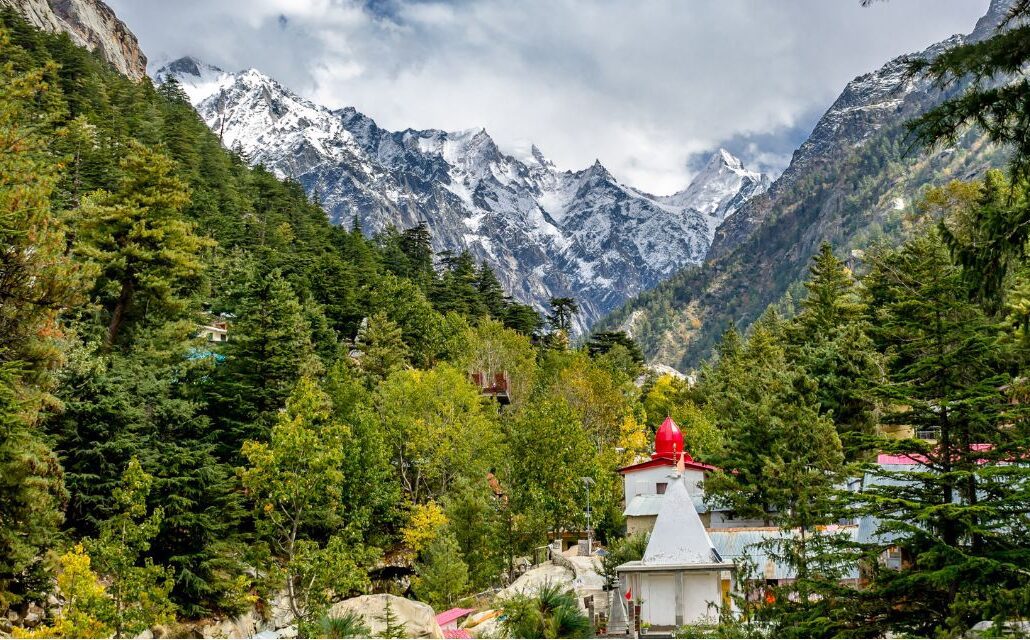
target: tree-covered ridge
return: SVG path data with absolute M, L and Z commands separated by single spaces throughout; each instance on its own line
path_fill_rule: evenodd
M 570 348 L 567 331 L 576 300 L 554 298 L 546 334 L 535 312 L 508 301 L 488 272 L 465 256 L 431 256 L 422 226 L 367 239 L 354 230 L 334 229 L 298 189 L 222 150 L 174 88 L 130 83 L 62 37 L 41 34 L 4 12 L 0 32 L 0 432 L 0 609 L 27 623 L 10 629 L 21 637 L 125 637 L 161 627 L 171 635 L 193 634 L 209 618 L 279 608 L 303 636 L 368 635 L 361 619 L 329 617 L 331 602 L 369 591 L 402 591 L 441 609 L 468 602 L 507 610 L 499 629 L 510 635 L 582 637 L 592 632 L 573 593 L 553 584 L 534 595 L 491 601 L 484 593 L 509 583 L 518 561 L 561 533 L 586 527 L 584 478 L 589 478 L 592 532 L 612 553 L 602 570 L 611 587 L 616 564 L 640 558 L 647 540 L 622 536 L 623 486 L 615 470 L 650 454 L 651 426 L 668 415 L 681 425 L 687 452 L 716 467 L 703 485 L 710 504 L 767 523 L 766 556 L 789 568 L 794 579 L 770 587 L 760 569 L 740 563 L 734 603 L 715 628 L 676 630 L 679 635 L 821 637 L 958 636 L 986 623 L 986 633 L 1018 635 L 1030 609 L 1030 429 L 1026 414 L 1030 294 L 1026 241 L 1003 222 L 1027 219 L 1027 186 L 1017 144 L 1011 172 L 929 189 L 914 209 L 896 214 L 902 246 L 872 240 L 858 256 L 822 243 L 795 258 L 804 280 L 745 332 L 730 327 L 694 382 L 643 375 L 640 348 L 622 332 L 598 332 L 581 349 Z M 227 324 L 228 341 L 210 342 L 199 332 L 212 321 Z M 56 597 L 35 626 L 19 614 Z M 386 635 L 406 632 L 388 608 Z M 504 397 L 482 388 L 499 373 Z M 410 582 L 390 578 L 401 567 Z

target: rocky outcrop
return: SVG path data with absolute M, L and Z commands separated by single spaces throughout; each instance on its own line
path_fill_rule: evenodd
M 0 0 L 0 7 L 10 7 L 17 11 L 35 26 L 48 31 L 67 33 L 76 44 L 97 52 L 121 73 L 135 80 L 145 78 L 147 60 L 140 47 L 136 37 L 122 21 L 118 19 L 113 10 L 100 0 Z
M 434 610 L 428 604 L 387 594 L 374 594 L 360 596 L 335 603 L 328 612 L 329 618 L 338 618 L 348 613 L 356 614 L 361 617 L 369 628 L 373 637 L 378 637 L 386 631 L 387 606 L 394 621 L 394 626 L 403 625 L 403 637 L 412 638 L 444 638 L 443 633 L 435 618 Z

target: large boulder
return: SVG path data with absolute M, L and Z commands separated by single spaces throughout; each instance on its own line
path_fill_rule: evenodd
M 371 594 L 357 597 L 335 603 L 328 612 L 329 617 L 341 617 L 348 612 L 359 615 L 370 629 L 373 637 L 382 633 L 387 629 L 384 620 L 388 603 L 397 625 L 404 625 L 403 637 L 414 638 L 444 638 L 443 633 L 435 618 L 435 611 L 427 604 L 387 594 Z
M 263 623 L 258 614 L 253 609 L 233 619 L 213 621 L 202 627 L 201 634 L 203 638 L 234 639 L 252 638 L 263 627 Z M 173 637 L 169 635 L 164 637 Z
M 510 598 L 518 594 L 534 597 L 539 592 L 541 587 L 548 584 L 557 585 L 572 590 L 576 576 L 571 569 L 547 562 L 524 573 L 510 585 L 497 593 L 497 598 L 502 601 Z
M 461 628 L 465 629 L 475 638 L 497 638 L 502 637 L 502 631 L 500 625 L 500 617 L 504 612 L 498 609 L 494 609 L 476 613 L 469 616 Z

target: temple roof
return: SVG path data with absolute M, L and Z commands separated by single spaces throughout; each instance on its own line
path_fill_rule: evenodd
M 675 471 L 670 477 L 670 481 L 662 500 L 654 528 L 649 539 L 643 559 L 644 565 L 707 565 L 724 562 L 715 548 L 699 516 L 682 474 Z
M 678 426 L 672 419 L 671 416 L 667 416 L 656 432 L 655 437 L 655 450 L 653 456 L 655 458 L 672 456 L 674 458 L 680 455 L 684 450 L 684 443 L 683 436 Z

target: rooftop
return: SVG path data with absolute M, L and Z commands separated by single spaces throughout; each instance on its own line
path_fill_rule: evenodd
M 436 622 L 441 625 L 447 624 L 476 611 L 474 609 L 460 608 L 453 608 L 435 615 Z
M 698 514 L 682 473 L 683 465 L 682 460 L 678 469 L 670 476 L 671 480 L 662 500 L 658 515 L 643 558 L 643 565 L 707 565 L 722 562 Z

